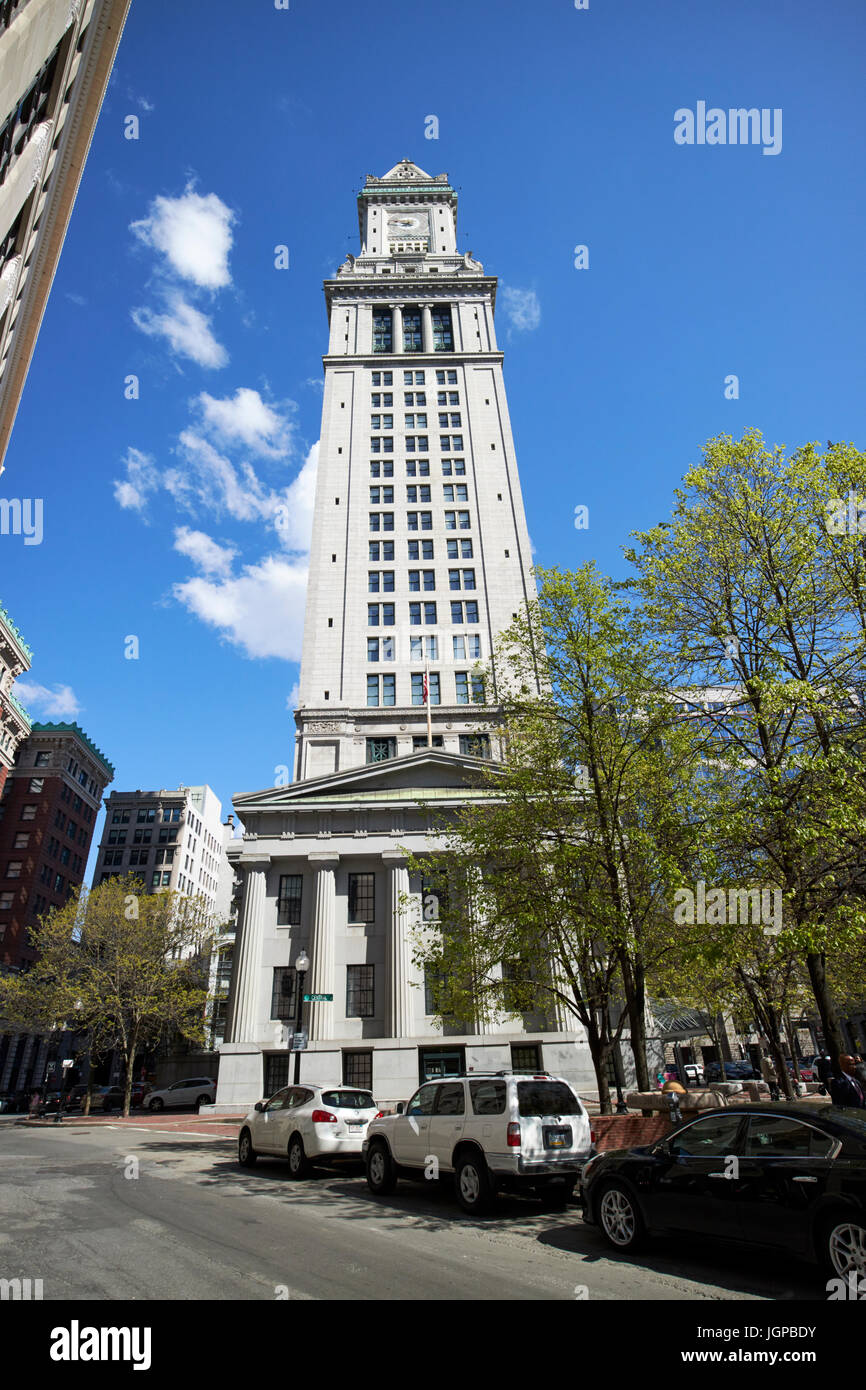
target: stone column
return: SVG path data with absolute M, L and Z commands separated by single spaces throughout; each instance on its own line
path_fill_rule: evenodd
M 402 354 L 404 349 L 403 340 L 402 306 L 393 304 L 391 305 L 392 319 L 392 351 L 398 354 Z
M 382 857 L 384 866 L 389 870 L 388 897 L 388 933 L 386 943 L 386 986 L 387 994 L 386 1025 L 388 1037 L 401 1038 L 413 1035 L 413 993 L 410 983 L 410 941 L 411 915 L 409 907 L 400 898 L 409 891 L 409 876 L 404 857 L 398 853 L 385 853 Z
M 334 994 L 335 978 L 335 935 L 336 901 L 335 871 L 339 860 L 338 854 L 324 853 L 310 853 L 309 861 L 316 871 L 313 929 L 310 955 L 311 961 L 306 992 L 313 994 L 322 993 Z M 334 1035 L 334 1002 L 326 1003 L 312 1003 L 308 1005 L 308 1035 L 311 1040 L 331 1039 Z
M 262 1031 L 257 1009 L 264 929 L 264 911 L 266 895 L 266 874 L 271 861 L 263 858 L 246 860 L 242 856 L 239 866 L 245 874 L 244 896 L 237 943 L 235 950 L 234 981 L 230 1015 L 227 1025 L 227 1040 L 234 1043 L 255 1040 Z
M 430 304 L 424 304 L 422 307 L 422 343 L 424 353 L 432 354 L 434 351 L 433 334 L 432 309 Z

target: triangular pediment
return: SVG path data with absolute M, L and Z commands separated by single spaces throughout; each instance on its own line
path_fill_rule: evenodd
M 388 800 L 390 793 L 401 799 L 416 791 L 418 798 L 439 797 L 484 788 L 490 769 L 497 767 L 488 760 L 436 749 L 423 749 L 413 754 L 348 769 L 282 786 L 236 795 L 232 803 L 241 817 L 250 811 L 288 807 L 305 801 L 334 800 Z
M 433 177 L 424 171 L 408 158 L 402 160 L 381 177 L 380 182 L 399 182 L 403 181 L 414 182 L 421 180 L 433 181 Z

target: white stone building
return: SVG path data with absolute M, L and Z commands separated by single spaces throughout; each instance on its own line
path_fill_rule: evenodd
M 559 1018 L 506 1018 L 497 1029 L 436 1030 L 429 993 L 413 968 L 410 936 L 424 885 L 408 872 L 406 855 L 439 845 L 451 812 L 478 792 L 483 759 L 499 757 L 493 692 L 484 690 L 475 663 L 489 661 L 494 638 L 534 593 L 530 549 L 494 323 L 496 283 L 471 256 L 456 253 L 456 195 L 444 174 L 433 178 L 406 159 L 380 179 L 368 177 L 358 199 L 361 246 L 325 284 L 330 330 L 300 684 L 294 783 L 233 798 L 246 834 L 231 856 L 244 882 L 226 1043 L 221 1050 L 218 1107 L 229 1112 L 270 1094 L 295 1074 L 289 1044 L 296 1014 L 296 959 L 304 951 L 312 961 L 303 992 L 334 997 L 303 1006 L 309 1045 L 300 1055 L 300 1079 L 372 1086 L 380 1102 L 405 1098 L 423 1078 L 473 1068 L 543 1067 L 595 1088 L 588 1045 Z
M 228 867 L 221 804 L 209 785 L 149 791 L 112 792 L 105 802 L 106 813 L 93 883 L 104 883 L 109 877 L 133 874 L 140 877 L 150 891 L 167 888 L 190 897 L 202 896 L 214 920 L 225 921 L 229 915 L 231 895 L 231 873 Z

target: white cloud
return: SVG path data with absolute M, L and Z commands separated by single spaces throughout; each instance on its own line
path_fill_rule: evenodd
M 13 693 L 25 706 L 29 712 L 43 715 L 48 718 L 75 719 L 81 711 L 81 706 L 71 687 L 67 685 L 57 685 L 53 690 L 43 685 L 33 682 L 19 679 L 13 686 Z
M 190 558 L 197 567 L 206 575 L 227 578 L 230 574 L 237 551 L 234 547 L 221 545 L 201 531 L 195 531 L 184 526 L 175 529 L 174 549 Z
M 201 288 L 215 290 L 231 284 L 228 259 L 232 244 L 232 224 L 236 217 L 229 207 L 215 194 L 199 195 L 189 185 L 180 197 L 173 198 L 158 196 L 153 200 L 148 217 L 132 223 L 130 228 L 142 243 L 161 253 L 174 273 Z
M 151 456 L 131 446 L 125 455 L 126 479 L 115 479 L 113 485 L 115 499 L 122 508 L 142 511 L 148 496 L 159 486 L 159 476 L 154 470 L 154 460 Z
M 217 629 L 225 639 L 237 646 L 250 658 L 274 657 L 292 661 L 300 661 L 307 576 L 307 561 L 271 555 L 255 565 L 246 566 L 241 575 L 216 581 L 198 577 L 173 585 L 174 596 L 192 613 L 208 625 Z
M 540 302 L 534 290 L 523 290 L 511 287 L 504 287 L 501 294 L 504 311 L 512 327 L 518 331 L 531 331 L 539 327 L 541 316 Z
M 296 681 L 292 686 L 286 700 L 286 709 L 293 713 L 297 709 L 299 700 L 299 683 Z
M 237 389 L 234 396 L 217 399 L 205 392 L 200 393 L 195 403 L 201 408 L 202 427 L 227 444 L 242 443 L 255 453 L 266 457 L 284 457 L 290 449 L 291 423 L 275 409 L 264 401 L 257 390 L 242 387 Z
M 165 475 L 165 485 L 181 505 L 191 506 L 192 500 L 219 513 L 226 512 L 237 520 L 247 521 L 272 516 L 276 505 L 275 497 L 261 482 L 250 465 L 244 462 L 238 468 L 206 439 L 191 429 L 185 429 L 179 437 L 179 447 L 187 465 L 183 472 L 173 471 Z
M 217 340 L 211 330 L 211 319 L 186 301 L 178 292 L 168 296 L 167 313 L 156 313 L 147 307 L 132 310 L 132 318 L 137 328 L 149 336 L 166 337 L 173 352 L 191 359 L 202 366 L 216 368 L 224 366 L 229 360 L 227 351 Z
M 318 440 L 311 448 L 300 472 L 284 491 L 283 498 L 277 500 L 275 506 L 275 524 L 282 546 L 289 551 L 307 553 L 310 546 L 315 495 L 319 445 Z

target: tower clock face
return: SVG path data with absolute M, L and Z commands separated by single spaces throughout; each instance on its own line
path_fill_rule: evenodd
M 387 229 L 389 237 L 402 239 L 413 238 L 428 234 L 428 214 L 421 212 L 389 213 L 387 221 Z

